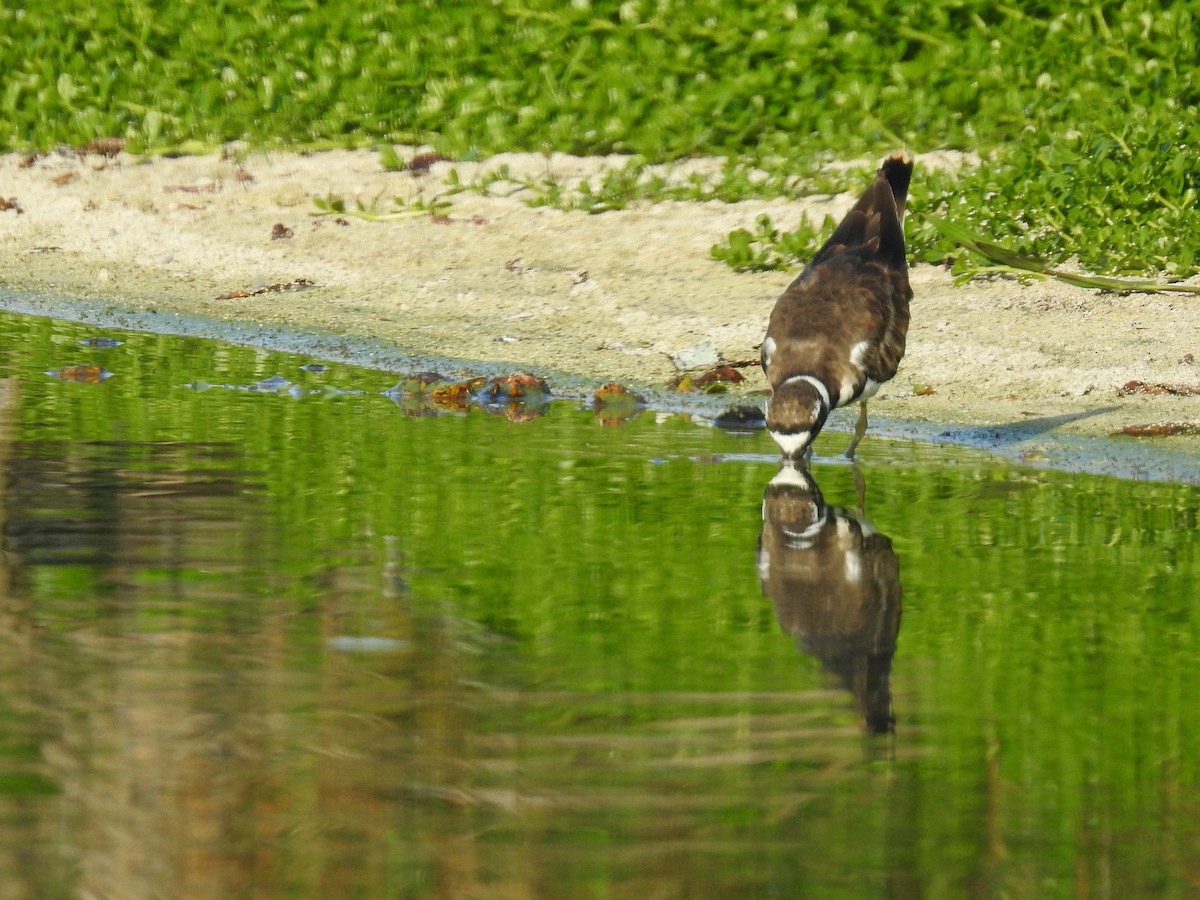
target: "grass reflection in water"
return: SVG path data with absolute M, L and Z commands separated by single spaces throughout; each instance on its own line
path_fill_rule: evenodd
M 162 895 L 617 896 L 1060 894 L 1110 884 L 1114 894 L 1189 893 L 1200 881 L 1193 850 L 1200 839 L 1200 740 L 1189 700 L 1197 694 L 1197 489 L 1020 469 L 968 451 L 868 439 L 860 450 L 866 502 L 860 514 L 854 468 L 817 461 L 812 485 L 782 484 L 767 436 L 737 436 L 651 411 L 611 428 L 568 401 L 523 424 L 483 413 L 413 417 L 381 395 L 395 377 L 339 366 L 303 372 L 304 359 L 176 338 L 128 334 L 119 347 L 76 347 L 95 330 L 42 319 L 8 319 L 1 339 L 4 560 L 0 637 L 0 865 L 8 881 L 30 895 Z M 196 390 L 184 384 L 255 384 L 276 375 L 321 392 Z M 99 384 L 65 383 L 42 373 L 91 361 L 116 374 Z

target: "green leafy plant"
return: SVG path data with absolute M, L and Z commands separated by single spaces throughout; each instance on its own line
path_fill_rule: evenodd
M 323 146 L 435 142 L 456 159 L 468 152 L 552 149 L 577 153 L 635 153 L 654 162 L 701 154 L 798 161 L 833 150 L 845 158 L 895 145 L 993 149 L 1069 123 L 1085 133 L 1110 108 L 1131 116 L 1172 103 L 1181 111 L 1196 105 L 1197 13 L 1192 5 L 1133 0 L 1120 6 L 1052 0 L 1029 9 L 984 2 L 900 6 L 890 0 L 860 0 L 835 6 L 766 0 L 732 14 L 724 0 L 681 3 L 605 0 L 452 5 L 429 3 L 295 4 L 284 14 L 265 0 L 232 0 L 214 17 L 209 6 L 186 0 L 165 11 L 146 0 L 84 5 L 50 0 L 0 10 L 0 62 L 7 77 L 0 93 L 0 145 L 15 148 L 76 144 L 104 134 L 142 140 L 150 151 L 233 140 Z
M 313 198 L 318 211 L 310 214 L 317 217 L 330 215 L 339 216 L 347 216 L 367 221 L 389 221 L 416 218 L 424 216 L 445 216 L 451 208 L 450 202 L 441 193 L 428 200 L 420 196 L 407 200 L 398 197 L 392 198 L 397 210 L 380 209 L 382 194 L 377 195 L 368 202 L 356 200 L 350 205 L 342 196 L 330 194 L 323 198 Z
M 1158 283 L 1154 281 L 1082 274 L 1054 269 L 1041 260 L 1026 256 L 986 240 L 957 225 L 929 217 L 930 222 L 943 234 L 958 245 L 977 254 L 992 265 L 972 269 L 959 278 L 969 278 L 981 273 L 999 273 L 1012 274 L 1022 277 L 1050 277 L 1076 286 L 1111 291 L 1140 292 L 1172 292 L 1200 294 L 1200 286 Z
M 990 153 L 979 165 L 923 173 L 919 167 L 910 195 L 906 232 L 910 258 L 931 263 L 948 263 L 959 278 L 998 274 L 1054 278 L 1083 286 L 1109 290 L 1177 290 L 1191 294 L 1194 289 L 1165 287 L 1153 278 L 1186 279 L 1200 272 L 1200 178 L 1195 148 L 1200 145 L 1200 124 L 1193 118 L 1180 119 L 1165 111 L 1128 120 L 1115 111 L 1099 133 L 1075 132 L 1025 142 Z M 802 223 L 800 234 L 781 232 L 761 216 L 753 232 L 740 228 L 713 249 L 713 256 L 739 269 L 778 268 L 808 259 L 816 248 Z M 844 177 L 843 188 L 853 192 L 866 178 Z M 1131 281 L 1118 276 L 1141 276 Z
M 799 226 L 791 231 L 781 233 L 767 214 L 756 217 L 754 231 L 737 229 L 729 234 L 726 242 L 713 245 L 710 251 L 712 257 L 740 271 L 786 270 L 812 257 L 819 248 L 823 233 L 832 233 L 834 224 L 828 215 L 819 230 L 806 216 L 802 216 Z
M 379 155 L 379 160 L 382 167 L 385 171 L 394 172 L 402 171 L 406 168 L 406 164 L 400 157 L 394 146 L 389 143 L 380 143 L 377 148 Z
M 900 4 L 890 0 L 858 0 L 836 5 L 765 0 L 732 13 L 726 0 L 602 0 L 475 4 L 406 3 L 292 4 L 283 12 L 265 0 L 231 0 L 217 17 L 205 3 L 183 0 L 165 10 L 147 0 L 85 5 L 48 1 L 0 8 L 0 148 L 17 151 L 79 145 L 98 137 L 123 137 L 130 152 L 199 152 L 237 140 L 258 147 L 378 147 L 385 169 L 400 163 L 393 144 L 429 145 L 460 161 L 510 150 L 629 154 L 629 164 L 578 186 L 547 175 L 508 189 L 528 192 L 527 202 L 600 212 L 666 199 L 727 201 L 846 190 L 846 173 L 822 168 L 830 159 L 868 159 L 896 146 L 977 151 L 988 163 L 974 171 L 920 174 L 913 199 L 909 241 L 918 259 L 951 259 L 961 275 L 977 264 L 921 214 L 964 225 L 1019 254 L 1059 267 L 1073 257 L 1083 269 L 1111 275 L 1160 274 L 1182 279 L 1197 271 L 1195 108 L 1200 105 L 1199 12 L 1193 3 L 1048 1 L 1034 6 L 975 0 L 951 4 Z M 676 179 L 653 167 L 691 156 L 722 156 L 731 161 L 719 176 Z M 750 232 L 763 248 L 773 241 Z
M 818 171 L 789 172 L 777 164 L 774 170 L 743 161 L 727 160 L 716 174 L 710 175 L 694 172 L 684 176 L 677 175 L 670 165 L 655 166 L 635 156 L 621 166 L 608 168 L 593 179 L 584 179 L 573 185 L 555 175 L 548 167 L 545 174 L 537 178 L 517 178 L 505 164 L 464 183 L 456 168 L 450 171 L 447 182 L 448 190 L 456 193 L 467 190 L 486 196 L 523 196 L 524 202 L 531 207 L 548 206 L 565 210 L 582 210 L 594 214 L 627 208 L 635 202 L 653 203 L 667 200 L 701 202 L 718 201 L 729 202 L 835 192 L 832 179 Z
M 1129 120 L 1115 113 L 1102 131 L 1087 134 L 1076 132 L 1044 141 L 1034 140 L 999 151 L 979 167 L 954 176 L 934 175 L 911 202 L 910 243 L 914 257 L 932 262 L 952 259 L 956 274 L 971 274 L 979 265 L 977 258 L 960 252 L 962 232 L 987 236 L 984 240 L 1019 256 L 1039 260 L 1049 267 L 1073 261 L 1085 272 L 1115 275 L 1164 276 L 1181 280 L 1200 272 L 1200 172 L 1195 149 L 1200 143 L 1200 125 L 1194 117 L 1181 119 L 1165 112 Z

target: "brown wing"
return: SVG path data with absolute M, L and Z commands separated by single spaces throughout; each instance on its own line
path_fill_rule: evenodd
M 900 150 L 885 160 L 875 179 L 806 268 L 777 301 L 768 328 L 763 355 L 764 369 L 773 388 L 796 374 L 809 374 L 824 382 L 837 406 L 859 397 L 868 379 L 880 383 L 893 377 L 905 348 L 911 294 L 906 263 L 902 219 L 912 168 L 912 158 Z
M 779 297 L 768 326 L 767 335 L 774 343 L 766 373 L 773 388 L 796 373 L 810 374 L 822 380 L 835 398 L 849 379 L 854 384 L 853 397 L 861 393 L 866 378 L 880 383 L 893 377 L 905 349 L 911 294 L 906 268 L 897 270 L 879 260 L 872 246 L 844 250 L 811 266 Z M 856 356 L 855 347 L 866 346 Z

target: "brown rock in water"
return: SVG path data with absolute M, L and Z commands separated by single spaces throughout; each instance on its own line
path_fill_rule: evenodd
M 644 398 L 618 383 L 609 383 L 600 387 L 593 396 L 593 406 L 595 414 L 601 425 L 614 426 L 630 420 L 638 415 L 645 406 Z
M 455 411 L 464 412 L 468 409 L 474 393 L 487 383 L 487 379 L 481 375 L 467 380 L 439 387 L 432 392 L 431 398 L 435 405 Z
M 724 411 L 714 419 L 714 425 L 724 430 L 735 432 L 748 432 L 757 431 L 765 428 L 765 415 L 759 407 L 751 405 L 738 405 Z
M 68 366 L 48 371 L 45 374 L 63 381 L 85 384 L 99 384 L 114 374 L 95 364 L 86 364 L 84 365 Z
M 480 392 L 481 401 L 487 403 L 498 402 L 503 400 L 520 398 L 544 400 L 551 396 L 551 392 L 546 382 L 541 378 L 530 373 L 515 373 L 507 376 L 493 378 Z

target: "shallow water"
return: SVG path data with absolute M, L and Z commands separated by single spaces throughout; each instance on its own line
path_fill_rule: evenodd
M 6 550 L 0 581 L 0 865 L 5 897 L 116 896 L 678 897 L 721 896 L 1191 896 L 1200 890 L 1200 679 L 1199 488 L 1021 468 L 963 448 L 866 438 L 857 468 L 819 457 L 812 484 L 779 475 L 766 434 L 731 435 L 685 416 L 643 415 L 611 428 L 578 403 L 558 401 L 527 422 L 487 414 L 443 415 L 380 395 L 396 377 L 346 366 L 305 372 L 305 358 L 173 337 L 110 332 L 41 318 L 0 316 L 0 503 Z M 85 384 L 43 374 L 85 363 L 115 375 Z M 830 458 L 846 441 L 834 433 L 817 445 Z M 77 343 L 99 335 L 124 341 L 107 349 Z M 278 375 L 294 385 L 246 389 Z

